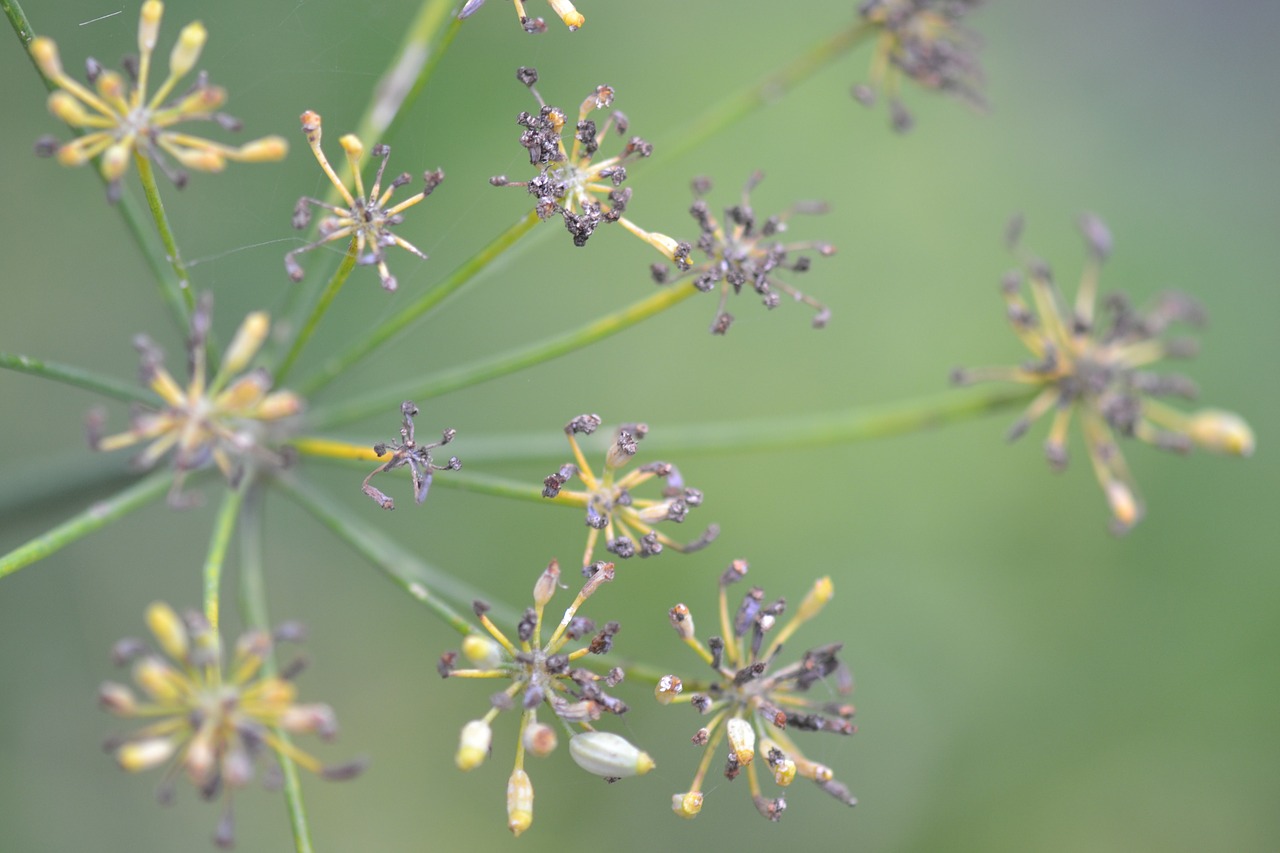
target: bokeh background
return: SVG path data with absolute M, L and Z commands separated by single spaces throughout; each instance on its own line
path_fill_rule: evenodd
M 1280 362 L 1280 116 L 1276 96 L 1280 5 L 1258 0 L 995 2 L 971 18 L 984 40 L 990 114 L 908 88 L 918 128 L 903 138 L 847 94 L 868 72 L 868 48 L 843 56 L 789 95 L 685 154 L 663 157 L 681 124 L 850 21 L 852 0 L 813 0 L 797 5 L 582 0 L 588 26 L 568 34 L 539 0 L 530 9 L 551 19 L 547 35 L 525 36 L 504 0 L 492 0 L 465 27 L 393 144 L 391 172 L 443 167 L 449 178 L 400 230 L 433 257 L 392 256 L 402 290 L 384 295 L 369 270 L 356 270 L 307 355 L 329 354 L 421 293 L 528 209 L 526 195 L 486 185 L 490 174 L 527 174 L 514 114 L 532 106 L 513 69 L 537 65 L 544 96 L 569 108 L 602 81 L 659 153 L 631 170 L 634 220 L 672 234 L 690 234 L 688 179 L 710 174 L 726 202 L 754 169 L 767 172 L 754 203 L 768 213 L 798 198 L 827 198 L 832 214 L 796 224 L 793 234 L 839 245 L 800 283 L 833 307 L 831 327 L 812 332 L 806 310 L 787 303 L 769 315 L 744 296 L 727 338 L 707 335 L 715 301 L 705 296 L 582 353 L 424 404 L 423 429 L 453 426 L 467 468 L 536 481 L 565 456 L 517 462 L 468 457 L 468 439 L 550 434 L 579 411 L 650 423 L 649 459 L 675 425 L 830 412 L 944 391 L 951 366 L 1017 362 L 1025 356 L 1004 322 L 996 283 L 1011 263 L 1000 241 L 1009 214 L 1027 214 L 1026 244 L 1051 262 L 1070 293 L 1084 256 L 1074 219 L 1085 209 L 1105 217 L 1117 241 L 1102 284 L 1142 300 L 1172 286 L 1197 296 L 1211 313 L 1199 359 L 1185 367 L 1209 403 L 1245 413 L 1260 439 L 1254 459 L 1176 458 L 1136 444 L 1126 451 L 1148 503 L 1148 518 L 1123 540 L 1107 534 L 1105 505 L 1077 439 L 1072 469 L 1053 476 L 1039 451 L 1043 425 L 1014 447 L 1001 440 L 1014 411 L 876 444 L 672 457 L 708 500 L 690 522 L 720 521 L 723 537 L 703 553 L 636 564 L 589 603 L 589 616 L 621 620 L 620 652 L 687 675 L 699 669 L 666 625 L 666 608 L 685 600 L 709 634 L 716 574 L 734 556 L 749 559 L 752 581 L 795 602 L 819 574 L 835 578 L 836 600 L 791 646 L 841 641 L 857 679 L 858 735 L 803 739 L 861 798 L 852 811 L 798 782 L 780 825 L 765 825 L 738 783 L 712 779 L 702 817 L 686 824 L 669 812 L 670 793 L 686 790 L 699 755 L 687 742 L 699 721 L 687 707 L 660 710 L 633 684 L 620 730 L 656 756 L 655 773 L 610 787 L 576 769 L 565 752 L 532 763 L 536 822 L 517 842 L 505 830 L 504 796 L 516 721 L 500 720 L 490 763 L 464 777 L 451 764 L 459 727 L 486 708 L 486 686 L 440 681 L 434 662 L 457 638 L 293 505 L 275 495 L 268 503 L 270 610 L 311 626 L 301 697 L 332 702 L 344 726 L 338 743 L 316 747 L 326 761 L 370 754 L 373 766 L 357 783 L 303 782 L 318 850 L 656 848 L 1036 851 L 1265 850 L 1280 849 L 1280 558 L 1277 366 Z M 98 747 L 120 724 L 94 706 L 114 639 L 140 633 L 147 602 L 199 605 L 199 573 L 216 501 L 180 514 L 155 505 L 0 582 L 0 851 L 204 850 L 218 813 L 184 787 L 171 809 L 154 804 L 155 775 L 124 775 Z M 159 52 L 196 16 L 212 34 L 202 61 L 252 135 L 283 133 L 296 143 L 282 166 L 233 166 L 166 198 L 197 284 L 216 293 L 216 327 L 227 337 L 246 310 L 278 308 L 289 286 L 280 259 L 299 239 L 288 225 L 294 199 L 325 188 L 295 123 L 303 108 L 323 113 L 329 148 L 356 122 L 415 9 L 414 2 L 171 2 Z M 32 158 L 32 141 L 65 130 L 44 111 L 44 91 L 12 37 L 0 48 L 3 278 L 0 347 L 131 377 L 137 369 L 130 336 L 147 329 L 180 365 L 182 347 L 139 256 L 92 174 Z M 603 228 L 582 251 L 549 224 L 500 267 L 329 392 L 328 400 L 405 380 L 567 328 L 651 293 L 648 250 L 617 229 Z M 389 484 L 402 508 L 385 514 L 359 494 L 360 469 L 310 466 L 358 523 L 376 527 L 496 601 L 521 608 L 542 565 L 580 552 L 583 530 L 574 512 L 437 488 L 425 507 L 409 506 L 406 483 Z M 81 434 L 91 395 L 24 376 L 0 373 L 0 549 L 8 550 L 109 492 Z M 27 2 L 36 31 L 56 37 L 70 69 L 91 53 L 111 66 L 134 46 L 137 5 L 116 3 Z M 239 850 L 290 849 L 281 795 L 253 790 L 237 798 Z M 395 436 L 396 411 L 341 432 L 368 444 Z

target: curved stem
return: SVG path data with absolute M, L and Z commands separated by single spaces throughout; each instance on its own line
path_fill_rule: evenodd
M 439 373 L 434 376 L 405 383 L 339 404 L 315 409 L 308 422 L 314 429 L 347 423 L 398 404 L 402 400 L 423 400 L 499 377 L 542 363 L 609 337 L 676 305 L 698 292 L 690 282 L 661 290 L 631 305 L 572 330 L 498 355 Z
M 293 341 L 289 351 L 275 375 L 274 383 L 279 386 L 292 367 L 306 343 L 313 334 L 319 322 L 344 284 L 357 262 L 357 240 L 353 236 L 344 259 L 328 282 L 300 331 Z
M 357 136 L 363 140 L 387 140 L 394 137 L 404 119 L 404 115 L 420 95 L 463 23 L 452 12 L 456 0 L 425 0 L 407 31 L 395 60 L 379 81 L 368 110 L 357 125 Z M 440 29 L 446 18 L 451 22 L 441 36 Z
M 300 394 L 311 396 L 356 363 L 403 331 L 413 322 L 461 288 L 492 263 L 505 251 L 531 230 L 538 220 L 536 213 L 531 212 L 493 240 L 476 254 L 458 267 L 445 279 L 378 327 L 366 338 L 345 352 L 326 361 L 320 371 L 307 379 L 300 387 Z
M 696 147 L 714 135 L 758 108 L 777 101 L 790 90 L 819 71 L 829 63 L 858 44 L 872 29 L 864 22 L 859 20 L 843 30 L 818 42 L 786 65 L 757 82 L 702 112 L 699 117 L 670 134 L 674 142 L 656 144 L 654 151 L 664 157 L 676 157 Z
M 134 151 L 134 158 L 145 197 L 167 257 L 177 281 L 177 293 L 173 292 L 173 287 L 166 275 L 159 281 L 168 301 L 182 305 L 180 316 L 187 322 L 194 307 L 195 301 L 186 267 L 182 259 L 158 189 L 150 160 L 140 152 Z
M 202 574 L 203 580 L 204 614 L 209 623 L 215 630 L 219 628 L 221 579 L 227 548 L 235 528 L 237 518 L 247 489 L 249 477 L 247 473 L 240 485 L 227 491 L 215 522 Z
M 22 545 L 0 558 L 0 579 L 47 556 L 158 498 L 168 490 L 173 480 L 173 473 L 166 470 L 149 476 L 110 498 L 94 503 L 87 509 L 52 529 Z
M 474 629 L 466 619 L 427 585 L 443 589 L 456 600 L 473 600 L 478 597 L 475 590 L 428 564 L 369 524 L 359 524 L 352 521 L 350 511 L 293 475 L 282 475 L 275 480 L 276 487 L 369 561 L 394 583 L 429 609 L 446 624 L 462 635 L 473 633 Z
M 240 518 L 239 535 L 240 593 L 242 616 L 248 626 L 270 634 L 271 623 L 267 607 L 263 563 L 264 542 L 263 531 L 263 497 L 261 488 L 254 488 L 247 494 Z M 271 727 L 274 736 L 286 744 L 286 749 L 276 752 L 283 777 L 284 795 L 293 836 L 296 853 L 312 853 L 313 849 L 296 764 L 289 755 L 291 742 L 287 732 L 279 725 Z M 265 656 L 262 667 L 264 676 L 268 678 L 277 676 L 278 668 L 274 651 Z
M 127 403 L 141 403 L 154 406 L 160 402 L 151 390 L 134 386 L 109 377 L 101 376 L 77 367 L 42 360 L 19 354 L 0 352 L 0 368 L 28 374 L 78 387 Z

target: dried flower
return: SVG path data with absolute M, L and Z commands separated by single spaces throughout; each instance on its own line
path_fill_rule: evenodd
M 141 5 L 137 56 L 124 60 L 128 81 L 120 73 L 104 69 L 94 58 L 86 59 L 86 74 L 93 91 L 64 72 L 54 40 L 38 36 L 30 42 L 30 51 L 44 76 L 58 88 L 47 98 L 49 111 L 72 128 L 85 130 L 84 134 L 66 144 L 47 136 L 37 143 L 37 154 L 56 157 L 61 164 L 74 167 L 101 155 L 99 170 L 108 183 L 108 199 L 116 201 L 131 154 L 151 160 L 180 188 L 188 181 L 186 172 L 170 164 L 164 155 L 170 155 L 181 167 L 219 173 L 228 161 L 264 162 L 281 160 L 287 152 L 286 140 L 271 135 L 236 147 L 175 131 L 173 126 L 188 121 L 212 121 L 228 130 L 240 130 L 239 121 L 218 111 L 228 98 L 225 89 L 210 84 L 205 73 L 200 71 L 195 85 L 169 100 L 179 82 L 196 65 L 208 34 L 198 21 L 184 27 L 170 56 L 169 75 L 151 97 L 146 94 L 164 6 L 159 0 L 147 0 Z
M 784 797 L 765 798 L 757 775 L 763 762 L 779 787 L 787 787 L 798 776 L 810 779 L 830 795 L 851 806 L 857 803 L 845 785 L 834 778 L 831 768 L 807 759 L 791 740 L 788 730 L 822 731 L 845 735 L 854 733 L 854 706 L 838 701 L 810 699 L 806 694 L 820 683 L 824 692 L 845 695 L 852 691 L 852 677 L 837 656 L 843 644 L 832 644 L 807 650 L 796 664 L 773 668 L 783 645 L 800 626 L 817 615 L 833 595 L 833 583 L 826 576 L 815 583 L 792 618 L 779 627 L 786 601 L 765 602 L 762 588 L 752 586 L 733 615 L 728 609 L 727 588 L 745 577 L 747 562 L 736 559 L 719 578 L 719 607 L 722 636 L 710 638 L 705 646 L 695 637 L 690 609 L 681 603 L 668 613 L 677 634 L 716 672 L 714 679 L 684 692 L 694 682 L 669 676 L 659 683 L 656 693 L 661 703 L 685 702 L 712 719 L 693 736 L 693 743 L 706 749 L 689 790 L 672 796 L 674 812 L 690 819 L 700 812 L 703 802 L 702 784 L 719 745 L 727 738 L 728 748 L 724 774 L 731 782 L 746 768 L 750 793 L 757 810 L 770 821 L 777 821 L 787 806 Z
M 1001 284 L 1011 326 L 1035 360 L 1019 366 L 955 370 L 951 378 L 958 384 L 994 380 L 1023 383 L 1041 389 L 1007 434 L 1010 441 L 1020 438 L 1035 420 L 1053 410 L 1053 418 L 1044 451 L 1053 470 L 1063 470 L 1068 462 L 1067 431 L 1073 415 L 1078 411 L 1090 460 L 1111 509 L 1113 531 L 1124 533 L 1140 520 L 1145 510 L 1114 435 L 1134 437 L 1162 449 L 1186 453 L 1195 446 L 1245 457 L 1253 452 L 1254 437 L 1246 422 L 1234 414 L 1210 409 L 1188 415 L 1158 401 L 1159 397 L 1175 396 L 1190 399 L 1197 395 L 1196 385 L 1184 376 L 1154 374 L 1143 369 L 1165 357 L 1190 357 L 1198 348 L 1193 340 L 1160 338 L 1175 321 L 1199 326 L 1205 318 L 1201 306 L 1186 295 L 1171 292 L 1160 295 L 1151 309 L 1138 312 L 1122 294 L 1110 295 L 1103 303 L 1112 316 L 1107 326 L 1096 325 L 1095 317 L 1099 272 L 1113 245 L 1110 233 L 1098 217 L 1086 214 L 1079 222 L 1089 253 L 1073 307 L 1069 307 L 1044 262 L 1022 255 L 1023 271 L 1010 272 Z M 1021 233 L 1021 218 L 1011 224 L 1008 241 L 1015 250 Z M 1024 274 L 1029 283 L 1034 309 L 1021 296 Z
M 585 17 L 577 11 L 573 3 L 568 0 L 548 0 L 549 5 L 571 31 L 575 31 L 585 23 Z M 545 21 L 541 18 L 530 18 L 526 13 L 523 0 L 514 0 L 515 9 L 522 27 L 529 33 L 541 33 L 546 31 Z M 459 19 L 467 18 L 484 5 L 485 0 L 467 0 L 458 14 Z
M 391 150 L 386 144 L 375 145 L 370 154 L 382 159 L 367 196 L 360 172 L 360 163 L 364 149 L 362 142 L 354 135 L 348 134 L 340 138 L 353 177 L 354 195 L 341 181 L 321 148 L 322 120 L 320 114 L 307 110 L 301 117 L 302 129 L 320 166 L 346 203 L 345 208 L 310 197 L 301 197 L 295 206 L 292 222 L 294 229 L 304 229 L 310 222 L 313 207 L 330 212 L 319 224 L 320 239 L 285 254 L 285 264 L 289 277 L 299 282 L 305 273 L 294 257 L 327 243 L 347 239 L 354 240 L 358 264 L 377 266 L 383 288 L 389 291 L 397 290 L 397 281 L 386 265 L 384 248 L 398 246 L 426 260 L 428 256 L 411 243 L 392 233 L 391 229 L 403 223 L 403 211 L 428 197 L 444 179 L 444 172 L 439 170 L 423 172 L 424 190 L 388 208 L 393 192 L 413 181 L 409 173 L 401 173 L 382 190 L 382 180 Z
M 811 259 L 807 255 L 794 256 L 795 252 L 814 251 L 824 257 L 835 254 L 835 248 L 828 243 L 812 242 L 779 243 L 775 238 L 787 230 L 789 218 L 795 214 L 820 214 L 828 211 L 824 202 L 798 202 L 781 214 L 758 221 L 748 196 L 763 178 L 763 173 L 756 171 L 744 187 L 739 204 L 725 209 L 723 225 L 711 212 L 703 197 L 711 188 L 710 179 L 698 178 L 691 183 L 696 201 L 689 210 L 701 230 L 696 246 L 707 256 L 704 262 L 683 264 L 679 278 L 694 275 L 693 285 L 700 291 L 709 292 L 719 287 L 720 297 L 716 315 L 710 329 L 713 334 L 725 334 L 735 318 L 725 310 L 729 295 L 741 293 L 748 284 L 768 309 L 777 307 L 783 294 L 814 309 L 813 328 L 824 328 L 830 319 L 830 309 L 775 276 L 780 269 L 802 274 L 810 268 Z M 670 269 L 664 265 L 654 264 L 651 269 L 654 280 L 661 285 L 673 280 Z
M 521 111 L 516 122 L 522 127 L 521 144 L 528 152 L 531 164 L 539 169 L 538 175 L 527 182 L 510 181 L 505 175 L 489 179 L 492 186 L 521 186 L 536 199 L 535 210 L 543 221 L 555 214 L 560 215 L 576 246 L 584 246 L 599 224 L 617 222 L 672 260 L 685 266 L 690 247 L 665 235 L 645 231 L 623 216 L 632 191 L 622 186 L 627 177 L 626 163 L 652 155 L 652 145 L 638 137 L 630 137 L 618 155 L 593 162 L 601 141 L 614 128 L 619 135 L 625 134 L 629 125 L 627 117 L 619 111 L 613 111 L 600 128 L 588 116 L 592 111 L 611 107 L 615 91 L 607 85 L 598 86 L 580 105 L 572 146 L 567 150 L 561 137 L 566 123 L 566 113 L 558 107 L 548 105 L 534 86 L 539 78 L 536 69 L 523 67 L 517 70 L 517 79 L 530 89 L 541 108 L 536 115 Z
M 622 680 L 622 671 L 615 668 L 602 675 L 576 664 L 582 657 L 609 652 L 620 625 L 609 621 L 597 633 L 594 621 L 578 615 L 579 608 L 601 585 L 614 579 L 613 563 L 598 563 L 583 571 L 586 578 L 582 588 L 544 644 L 542 640 L 545 608 L 561 584 L 559 565 L 553 560 L 538 578 L 533 591 L 534 606 L 527 609 L 517 625 L 514 642 L 487 617 L 488 605 L 478 600 L 472 608 L 489 637 L 473 633 L 464 640 L 462 653 L 476 668 L 457 669 L 458 653 L 443 654 L 438 669 L 443 677 L 510 680 L 509 686 L 491 696 L 491 706 L 484 716 L 463 725 L 455 762 L 463 771 L 476 768 L 488 757 L 492 737 L 491 723 L 500 711 L 520 706 L 521 718 L 514 769 L 507 786 L 508 826 L 518 836 L 532 824 L 533 787 L 523 766 L 526 752 L 543 758 L 556 748 L 555 730 L 538 719 L 538 710 L 545 706 L 571 734 L 570 751 L 577 765 L 610 781 L 647 772 L 654 767 L 652 759 L 620 736 L 595 730 L 591 723 L 605 713 L 621 715 L 628 707 L 602 689 L 601 683 L 611 688 Z M 584 644 L 572 651 L 562 651 L 568 643 L 586 638 Z
M 445 429 L 439 442 L 421 445 L 416 442 L 413 418 L 420 412 L 413 402 L 406 401 L 401 404 L 402 424 L 400 431 L 400 442 L 389 445 L 380 443 L 373 446 L 374 452 L 380 458 L 390 453 L 390 458 L 366 477 L 362 485 L 362 491 L 384 509 L 394 509 L 394 501 L 369 482 L 375 475 L 408 465 L 412 475 L 416 503 L 421 504 L 425 501 L 433 478 L 433 472 L 439 470 L 458 470 L 462 465 L 456 456 L 450 458 L 446 465 L 438 465 L 433 461 L 430 451 L 451 442 L 456 435 L 456 429 Z
M 170 763 L 156 795 L 163 804 L 172 800 L 177 773 L 181 770 L 206 800 L 225 794 L 224 809 L 213 839 L 222 848 L 234 843 L 233 791 L 252 781 L 256 761 L 266 749 L 330 780 L 351 779 L 363 770 L 363 760 L 328 767 L 292 744 L 282 733 L 314 733 L 327 740 L 337 735 L 337 721 L 328 704 L 297 704 L 293 680 L 303 667 L 299 660 L 276 676 L 261 672 L 275 642 L 300 639 L 300 625 L 283 625 L 270 635 L 260 629 L 247 632 L 238 639 L 230 668 L 224 671 L 222 646 L 217 632 L 200 613 L 189 611 L 181 617 L 165 603 L 152 603 L 145 620 L 168 661 L 138 640 L 121 640 L 112 653 L 119 665 L 131 663 L 139 695 L 125 685 L 106 681 L 98 691 L 101 707 L 120 717 L 147 719 L 145 728 L 107 741 L 106 746 L 123 769 L 135 772 Z
M 622 559 L 634 556 L 648 557 L 661 553 L 665 546 L 686 554 L 704 547 L 716 538 L 720 529 L 712 524 L 697 539 L 685 544 L 679 544 L 653 527 L 662 521 L 683 522 L 690 509 L 700 506 L 704 497 L 699 490 L 686 487 L 678 468 L 667 462 L 646 463 L 618 477 L 618 470 L 636 454 L 639 442 L 649 431 L 644 423 L 623 424 L 618 429 L 606 455 L 601 475 L 597 476 L 588 464 L 576 436 L 593 434 L 601 424 L 599 415 L 583 414 L 570 421 L 564 428 L 576 463 L 568 463 L 544 479 L 543 496 L 564 504 L 584 508 L 589 531 L 583 558 L 583 566 L 591 562 L 600 532 L 604 530 L 606 551 Z M 632 490 L 655 477 L 666 481 L 659 499 L 635 497 Z M 583 491 L 564 490 L 565 484 L 575 476 L 583 483 Z
M 905 132 L 911 128 L 914 120 L 899 98 L 900 79 L 904 76 L 927 88 L 948 93 L 978 108 L 985 108 L 985 100 L 981 92 L 984 74 L 977 56 L 979 38 L 961 25 L 961 19 L 982 0 L 866 0 L 859 10 L 862 20 L 877 33 L 869 82 L 853 87 L 854 98 L 867 105 L 873 104 L 879 91 L 887 92 L 894 130 Z
M 265 444 L 265 423 L 293 416 L 303 410 L 303 400 L 291 391 L 270 392 L 273 380 L 262 367 L 243 373 L 268 336 L 270 321 L 266 312 L 253 312 L 244 319 L 211 381 L 207 379 L 206 341 L 211 324 L 212 296 L 206 292 L 200 297 L 192 315 L 188 348 L 189 382 L 184 390 L 163 365 L 163 354 L 148 336 L 138 335 L 133 342 L 141 357 L 140 380 L 162 399 L 160 408 L 134 407 L 129 431 L 105 437 L 101 435 L 105 417 L 101 411 L 91 412 L 88 421 L 89 444 L 96 450 L 111 451 L 149 440 L 150 445 L 133 460 L 137 468 L 149 468 L 173 448 L 176 476 L 168 501 L 173 507 L 191 504 L 180 493 L 185 473 L 214 462 L 231 483 L 238 483 L 250 458 L 272 465 L 283 465 L 283 457 Z

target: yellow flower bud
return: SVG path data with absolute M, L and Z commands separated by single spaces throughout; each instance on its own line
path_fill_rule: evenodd
M 186 75 L 194 67 L 207 40 L 207 29 L 199 22 L 192 22 L 183 28 L 170 56 L 170 75 L 175 78 L 180 78 Z
M 754 729 L 748 721 L 739 717 L 733 717 L 727 723 L 727 734 L 731 749 L 737 758 L 739 765 L 744 767 L 750 764 L 754 758 L 755 734 Z
M 1140 505 L 1131 488 L 1119 480 L 1111 480 L 1104 484 L 1104 492 L 1110 506 L 1116 527 L 1121 533 L 1130 529 L 1140 520 L 1142 512 Z
M 358 161 L 364 152 L 363 144 L 359 138 L 353 134 L 346 134 L 340 138 L 340 144 L 351 159 Z
M 64 76 L 56 44 L 52 39 L 42 36 L 32 39 L 29 46 L 29 50 L 38 67 L 47 78 L 54 79 Z
M 495 640 L 489 637 L 478 634 L 469 634 L 462 641 L 461 648 L 463 655 L 479 669 L 491 669 L 495 667 L 503 660 L 503 647 Z
M 570 30 L 575 30 L 581 27 L 585 23 L 585 19 L 583 15 L 577 11 L 571 0 L 548 0 L 552 8 Z
M 251 312 L 241 324 L 226 352 L 219 373 L 226 376 L 240 373 L 262 346 L 268 334 L 270 326 L 269 316 L 264 312 Z
M 699 814 L 703 804 L 703 794 L 698 791 L 690 791 L 690 792 L 674 794 L 672 798 L 673 812 L 682 817 L 688 819 L 695 817 Z
M 801 603 L 797 611 L 796 620 L 807 620 L 817 615 L 820 611 L 833 597 L 834 589 L 833 583 L 830 577 L 826 576 L 817 580 L 814 585 Z
M 161 602 L 153 602 L 147 609 L 145 616 L 148 627 L 166 654 L 175 661 L 185 661 L 189 650 L 189 640 L 186 627 L 179 616 L 168 604 Z
M 137 772 L 155 767 L 169 759 L 174 752 L 175 744 L 170 738 L 155 738 L 125 744 L 116 751 L 116 759 L 122 768 L 131 772 Z
M 139 25 L 138 42 L 140 54 L 148 54 L 153 51 L 156 45 L 160 23 L 163 13 L 163 3 L 158 0 L 147 0 L 141 8 Z
M 241 146 L 234 154 L 234 159 L 244 162 L 275 162 L 284 159 L 288 151 L 288 142 L 281 137 L 273 135 L 249 142 Z
M 107 148 L 101 157 L 100 171 L 103 177 L 109 182 L 113 182 L 119 180 L 127 169 L 134 139 L 130 138 L 116 143 Z
M 488 723 L 483 720 L 472 720 L 464 725 L 461 731 L 460 742 L 455 758 L 455 763 L 460 770 L 467 771 L 480 766 L 488 756 L 492 738 L 492 730 Z
M 59 90 L 50 94 L 47 103 L 48 108 L 50 113 L 68 125 L 78 127 L 82 126 L 88 121 L 89 116 L 77 99 L 63 90 Z
M 1189 435 L 1198 446 L 1211 451 L 1247 457 L 1253 454 L 1255 447 L 1255 439 L 1252 430 L 1246 421 L 1237 414 L 1223 410 L 1207 409 L 1196 413 L 1191 416 Z
M 533 788 L 527 773 L 522 769 L 515 769 L 509 779 L 507 789 L 508 826 L 512 833 L 517 837 L 530 827 L 533 817 Z

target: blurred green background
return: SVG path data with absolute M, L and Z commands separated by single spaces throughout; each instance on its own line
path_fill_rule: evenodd
M 303 782 L 318 850 L 551 849 L 592 842 L 616 849 L 756 849 L 779 844 L 867 851 L 1280 850 L 1280 534 L 1275 454 L 1280 353 L 1280 123 L 1275 2 L 995 2 L 971 18 L 984 40 L 990 114 L 908 87 L 917 130 L 902 138 L 847 94 L 868 72 L 866 46 L 838 60 L 792 93 L 683 156 L 661 156 L 684 122 L 850 21 L 851 0 L 770 6 L 722 2 L 581 0 L 588 26 L 568 34 L 540 0 L 530 10 L 550 18 L 547 35 L 525 36 L 503 0 L 492 0 L 467 24 L 392 146 L 391 172 L 443 167 L 449 178 L 399 231 L 433 257 L 391 256 L 402 290 L 387 296 L 366 268 L 355 273 L 303 360 L 333 351 L 411 301 L 528 209 L 527 196 L 487 186 L 490 174 L 528 174 L 513 118 L 532 101 L 512 76 L 516 65 L 537 65 L 545 97 L 570 109 L 597 83 L 612 83 L 635 132 L 657 143 L 658 155 L 631 168 L 632 218 L 650 228 L 686 236 L 689 178 L 711 175 L 725 204 L 755 168 L 767 172 L 754 206 L 770 213 L 799 198 L 827 198 L 832 214 L 796 224 L 794 235 L 838 244 L 799 284 L 833 306 L 830 328 L 812 332 L 806 310 L 787 303 L 769 315 L 745 296 L 727 338 L 707 335 L 715 300 L 705 296 L 583 353 L 424 404 L 423 430 L 454 426 L 466 468 L 537 481 L 567 456 L 518 463 L 468 460 L 467 440 L 518 433 L 553 435 L 579 411 L 651 424 L 645 457 L 658 458 L 664 429 L 684 424 L 833 411 L 943 391 L 951 366 L 1018 362 L 1026 356 L 1006 326 L 996 283 L 1011 263 L 1000 241 L 1009 214 L 1027 214 L 1026 245 L 1051 262 L 1070 294 L 1084 254 L 1073 221 L 1085 209 L 1102 215 L 1117 239 L 1102 285 L 1142 300 L 1172 286 L 1199 297 L 1211 315 L 1199 359 L 1181 367 L 1201 384 L 1204 403 L 1243 412 L 1260 438 L 1254 459 L 1178 458 L 1135 444 L 1125 450 L 1148 503 L 1148 518 L 1124 540 L 1107 534 L 1105 506 L 1077 438 L 1072 469 L 1055 477 L 1038 450 L 1044 426 L 1013 447 L 1001 439 L 1014 411 L 923 434 L 838 448 L 672 456 L 708 500 L 690 523 L 721 522 L 723 536 L 707 551 L 637 564 L 589 602 L 588 616 L 622 621 L 619 652 L 687 675 L 700 670 L 666 625 L 666 608 L 687 601 L 709 634 L 716 576 L 730 558 L 748 558 L 752 581 L 795 602 L 819 574 L 834 576 L 836 600 L 790 649 L 840 640 L 857 679 L 858 735 L 803 738 L 808 754 L 831 765 L 861 799 L 854 811 L 797 782 L 780 825 L 765 825 L 738 783 L 712 778 L 703 815 L 688 824 L 670 814 L 669 794 L 686 789 L 700 754 L 687 743 L 699 721 L 689 708 L 656 709 L 642 684 L 619 689 L 633 707 L 617 729 L 654 753 L 656 772 L 609 787 L 575 768 L 564 750 L 529 767 L 536 790 L 535 825 L 516 843 L 505 829 L 504 791 L 516 734 L 513 714 L 499 720 L 491 762 L 465 777 L 452 768 L 458 728 L 486 708 L 487 686 L 440 682 L 434 662 L 457 638 L 288 501 L 268 501 L 270 610 L 311 626 L 301 698 L 335 705 L 343 737 L 315 749 L 327 762 L 367 753 L 373 766 L 357 783 Z M 123 725 L 94 706 L 114 640 L 141 632 L 147 602 L 199 605 L 199 577 L 216 499 L 182 514 L 154 505 L 0 583 L 0 851 L 204 850 L 218 813 L 183 786 L 172 809 L 153 803 L 158 773 L 128 777 L 98 747 Z M 415 9 L 414 3 L 170 3 L 159 53 L 197 16 L 211 31 L 203 62 L 252 136 L 281 132 L 295 144 L 282 166 L 236 165 L 165 196 L 196 282 L 216 294 L 215 324 L 225 341 L 245 311 L 282 305 L 293 201 L 326 186 L 295 124 L 303 108 L 323 113 L 330 155 L 357 120 Z M 0 347 L 131 377 L 137 369 L 130 336 L 147 329 L 180 367 L 182 348 L 146 269 L 92 174 L 31 157 L 36 137 L 67 132 L 45 112 L 43 90 L 13 37 L 1 51 L 4 275 Z M 603 228 L 582 251 L 549 224 L 505 264 L 328 393 L 328 400 L 421 375 L 570 327 L 649 294 L 649 251 L 617 228 Z M 360 469 L 315 465 L 312 474 L 360 523 L 375 526 L 497 601 L 523 608 L 537 573 L 553 555 L 571 561 L 583 545 L 576 513 L 437 488 L 424 508 L 410 507 L 404 481 L 387 486 L 403 507 L 388 515 L 359 494 Z M 83 486 L 105 464 L 84 447 L 83 414 L 96 401 L 78 390 L 3 372 L 0 549 L 6 551 L 105 494 Z M 30 0 L 25 9 L 77 76 L 88 53 L 112 67 L 134 46 L 137 4 L 118 5 Z M 253 790 L 237 798 L 239 850 L 289 849 L 282 796 Z M 362 444 L 394 437 L 396 413 L 342 430 Z

